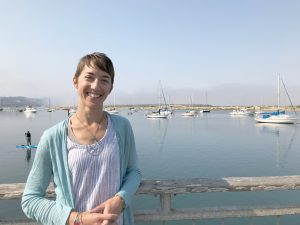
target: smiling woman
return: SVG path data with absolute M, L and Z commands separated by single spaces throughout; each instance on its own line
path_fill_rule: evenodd
M 26 184 L 22 200 L 22 207 L 25 214 L 43 224 L 58 224 L 81 225 L 84 220 L 84 225 L 95 224 L 107 224 L 130 225 L 134 224 L 130 203 L 132 198 L 140 183 L 141 175 L 137 165 L 137 159 L 134 136 L 131 126 L 128 120 L 122 117 L 109 114 L 103 110 L 103 103 L 113 88 L 114 76 L 114 69 L 111 61 L 104 53 L 94 53 L 82 57 L 73 78 L 73 83 L 78 95 L 77 112 L 69 118 L 46 130 L 40 140 L 34 162 Z M 43 197 L 52 177 L 55 183 L 57 200 L 49 200 Z

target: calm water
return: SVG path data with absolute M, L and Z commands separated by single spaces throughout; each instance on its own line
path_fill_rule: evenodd
M 170 120 L 160 119 L 146 119 L 142 110 L 132 115 L 127 115 L 127 111 L 122 111 L 120 114 L 128 118 L 133 126 L 143 179 L 164 179 L 205 177 L 216 178 L 234 176 L 263 176 L 300 175 L 300 147 L 299 124 L 293 125 L 277 125 L 257 124 L 252 117 L 231 117 L 228 111 L 218 111 L 200 115 L 194 118 L 183 118 L 177 110 Z M 67 117 L 66 111 L 56 111 L 51 113 L 44 111 L 40 111 L 31 117 L 26 117 L 24 113 L 16 112 L 0 112 L 0 121 L 1 125 L 0 134 L 0 183 L 8 183 L 25 182 L 33 161 L 35 150 L 28 152 L 23 149 L 16 149 L 16 145 L 25 144 L 25 133 L 28 129 L 32 135 L 32 143 L 36 145 L 44 130 Z M 173 202 L 175 207 L 195 207 L 200 206 L 209 207 L 227 205 L 241 205 L 246 204 L 255 205 L 296 203 L 300 201 L 300 192 L 296 191 L 288 192 L 229 193 L 211 193 L 188 196 L 180 195 L 176 197 Z M 0 201 L 0 218 L 23 217 L 19 205 L 19 200 Z M 158 198 L 141 197 L 136 197 L 134 202 L 136 208 L 158 207 Z M 300 217 L 290 217 L 281 219 L 287 224 L 300 224 Z M 256 224 L 275 224 L 274 218 L 257 219 Z M 236 220 L 225 219 L 225 224 L 240 224 L 248 219 Z M 205 224 L 221 224 L 216 221 L 210 220 Z M 204 224 L 202 220 L 197 224 Z

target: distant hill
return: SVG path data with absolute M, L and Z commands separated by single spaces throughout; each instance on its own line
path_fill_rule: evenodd
M 39 107 L 44 105 L 45 101 L 45 99 L 31 98 L 19 96 L 15 96 L 17 97 L 0 97 L 0 107 L 25 107 L 30 105 L 35 107 Z

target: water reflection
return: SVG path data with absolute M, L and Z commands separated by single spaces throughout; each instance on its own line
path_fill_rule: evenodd
M 279 124 L 257 123 L 256 126 L 262 133 L 271 135 L 275 138 L 272 139 L 273 143 L 275 143 L 276 147 L 276 167 L 279 168 L 284 168 L 285 163 L 286 159 L 292 148 L 296 136 L 297 130 L 297 126 L 293 125 L 285 124 Z
M 148 119 L 147 122 L 149 122 L 152 129 L 151 128 L 151 133 L 153 133 L 157 144 L 158 145 L 157 148 L 159 152 L 162 152 L 164 148 L 164 145 L 168 128 L 169 124 L 169 119 Z
M 26 118 L 26 119 L 30 119 L 30 120 L 35 118 L 36 114 L 34 113 L 28 112 L 24 112 L 24 114 Z
M 31 148 L 27 149 L 26 150 L 26 160 L 29 161 L 30 161 L 31 157 Z

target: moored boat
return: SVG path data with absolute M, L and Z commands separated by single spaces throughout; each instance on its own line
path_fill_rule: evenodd
M 190 111 L 187 111 L 181 114 L 182 117 L 194 117 L 198 115 L 197 111 L 193 110 L 188 110 Z
M 116 108 L 113 108 L 106 111 L 111 114 L 118 114 L 119 112 L 120 111 L 116 110 Z
M 231 112 L 230 113 L 231 116 L 248 116 L 254 113 L 243 108 L 241 109 L 236 108 L 238 109 L 234 110 Z
M 208 109 L 204 109 L 199 111 L 201 112 L 199 113 L 207 113 L 211 111 Z
M 279 75 L 278 77 L 277 92 L 277 102 L 278 100 L 277 107 L 277 111 L 268 113 L 269 112 L 265 113 L 256 114 L 255 119 L 257 122 L 262 123 L 268 123 L 287 124 L 293 124 L 297 122 L 298 118 L 295 116 L 289 115 L 284 112 L 286 111 L 280 110 L 280 80 L 281 80 L 284 86 L 285 87 L 285 86 Z M 286 94 L 287 92 L 287 90 L 285 88 Z M 291 101 L 289 97 L 290 103 Z
M 159 112 L 153 112 L 146 114 L 146 117 L 152 119 L 156 119 L 157 117 L 157 119 L 161 118 L 166 119 L 170 116 L 166 114 L 162 114 L 158 111 Z
M 266 113 L 262 113 L 255 117 L 255 120 L 260 123 L 269 123 L 286 124 L 293 124 L 297 121 L 297 117 L 286 114 L 285 115 L 285 111 L 281 111 L 279 110 L 275 112 Z
M 35 113 L 38 111 L 36 109 L 31 106 L 29 106 L 25 108 L 24 113 Z

